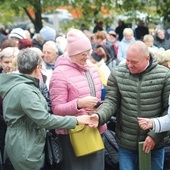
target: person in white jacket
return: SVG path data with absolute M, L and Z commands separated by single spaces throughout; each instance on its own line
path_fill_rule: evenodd
M 162 117 L 149 119 L 147 118 L 140 118 L 139 116 L 138 120 L 139 126 L 144 130 L 150 129 L 157 133 L 168 131 L 170 130 L 170 125 L 169 127 L 170 121 L 170 107 L 168 110 L 168 114 Z M 170 98 L 169 101 L 170 103 Z

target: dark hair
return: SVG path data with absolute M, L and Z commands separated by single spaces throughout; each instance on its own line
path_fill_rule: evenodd
M 8 47 L 17 47 L 17 43 L 16 40 L 12 39 L 7 39 L 2 42 L 1 50 L 2 50 Z
M 28 48 L 21 50 L 18 55 L 17 60 L 18 69 L 20 73 L 27 74 L 31 74 L 40 63 L 41 63 L 42 59 L 36 52 Z

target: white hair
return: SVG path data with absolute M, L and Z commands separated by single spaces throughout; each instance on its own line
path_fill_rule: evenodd
M 134 35 L 134 33 L 132 29 L 130 28 L 125 28 L 123 32 L 124 37 L 127 33 L 128 34 Z
M 43 46 L 43 47 L 46 46 L 50 47 L 57 53 L 58 52 L 58 48 L 55 42 L 50 40 L 48 41 L 46 41 Z
M 13 57 L 17 57 L 19 52 L 19 49 L 16 47 L 7 47 L 3 49 L 0 53 L 0 58 L 2 59 L 4 57 L 8 57 L 6 58 L 13 56 Z

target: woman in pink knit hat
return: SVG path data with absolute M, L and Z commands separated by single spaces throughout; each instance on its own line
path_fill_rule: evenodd
M 51 78 L 50 85 L 50 93 L 52 104 L 52 110 L 54 114 L 63 116 L 70 115 L 70 116 L 75 115 L 92 114 L 96 110 L 95 105 L 101 101 L 101 93 L 102 85 L 99 74 L 97 70 L 89 60 L 91 53 L 91 44 L 87 36 L 81 31 L 76 29 L 73 29 L 68 32 L 67 37 L 67 51 L 61 56 L 57 60 L 56 65 Z M 63 166 L 63 170 L 104 170 L 104 150 L 102 150 L 92 154 L 86 156 L 76 157 L 74 153 L 72 148 L 67 130 L 56 130 L 56 133 L 58 133 L 62 144 L 64 155 Z M 89 82 L 87 78 L 87 72 L 89 72 L 91 77 L 92 82 L 94 85 L 94 94 L 92 94 L 89 86 Z M 101 134 L 106 130 L 106 125 L 104 125 L 98 128 Z

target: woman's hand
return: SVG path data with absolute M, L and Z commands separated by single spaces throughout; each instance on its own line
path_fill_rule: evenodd
M 89 115 L 83 115 L 75 117 L 77 118 L 77 123 L 80 124 L 84 124 L 88 125 L 91 124 L 91 120 Z
M 93 127 L 98 127 L 99 123 L 99 116 L 96 114 L 92 114 L 91 116 L 87 115 L 83 115 L 75 117 L 77 118 L 77 122 L 78 124 L 82 124 L 89 125 L 89 126 L 95 128 Z
M 89 108 L 89 110 L 94 109 L 95 105 L 98 103 L 98 99 L 96 97 L 90 96 L 85 96 L 87 97 L 79 98 L 77 101 L 77 107 L 79 108 L 83 108 L 88 110 Z

